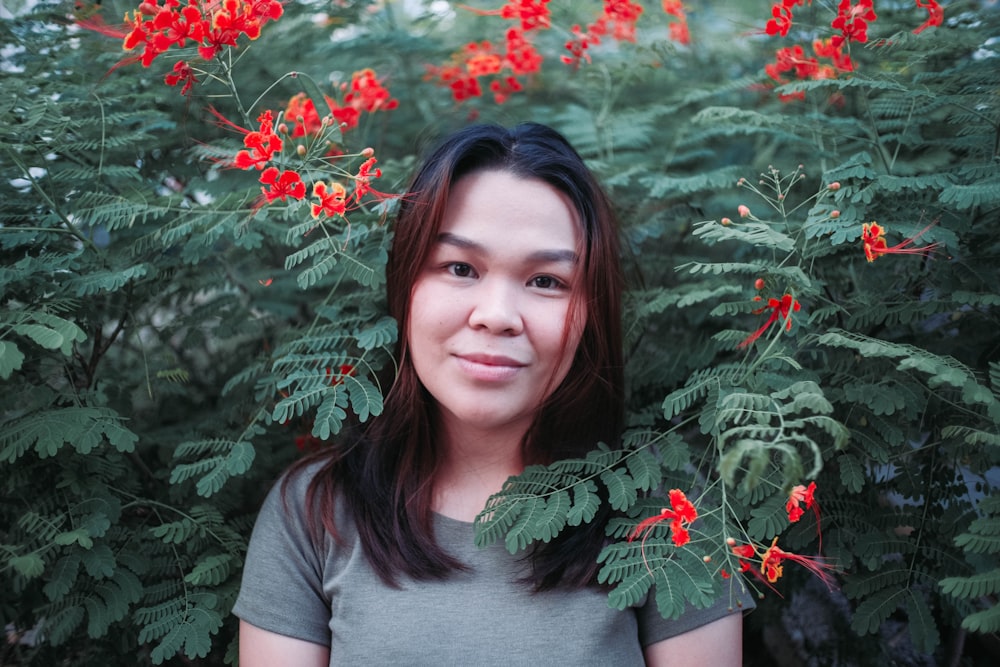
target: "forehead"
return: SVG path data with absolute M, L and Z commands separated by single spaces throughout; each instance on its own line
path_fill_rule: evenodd
M 460 237 L 485 241 L 491 240 L 505 247 L 533 244 L 577 251 L 582 243 L 582 226 L 577 211 L 565 194 L 541 180 L 521 177 L 506 171 L 489 170 L 474 172 L 462 177 L 451 190 L 440 226 L 438 240 Z

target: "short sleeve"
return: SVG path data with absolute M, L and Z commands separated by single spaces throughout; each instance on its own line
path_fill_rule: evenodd
M 311 475 L 301 471 L 289 480 L 284 492 L 280 481 L 271 490 L 263 504 L 252 532 L 244 567 L 241 588 L 233 610 L 234 614 L 250 624 L 269 631 L 326 646 L 330 646 L 330 602 L 325 594 L 323 585 L 325 556 L 309 534 L 305 504 L 306 490 Z
M 734 587 L 731 594 L 725 593 L 708 608 L 697 608 L 689 604 L 679 618 L 670 620 L 662 617 L 656 605 L 654 591 L 651 590 L 645 603 L 636 610 L 640 645 L 645 647 L 663 640 L 672 638 L 731 614 L 737 614 L 749 611 L 755 608 L 754 600 L 745 589 L 741 590 Z

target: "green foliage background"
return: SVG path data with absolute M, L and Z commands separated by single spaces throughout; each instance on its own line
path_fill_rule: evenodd
M 868 45 L 853 45 L 854 75 L 786 85 L 783 93 L 805 92 L 805 101 L 781 103 L 762 70 L 777 48 L 828 34 L 835 7 L 818 1 L 796 10 L 796 26 L 785 40 L 761 34 L 771 6 L 762 2 L 689 4 L 692 47 L 669 41 L 660 3 L 646 2 L 636 44 L 607 40 L 579 70 L 557 62 L 570 25 L 592 21 L 602 3 L 552 3 L 554 29 L 539 36 L 545 67 L 502 106 L 485 96 L 460 104 L 424 78 L 424 64 L 441 64 L 468 41 L 503 41 L 500 17 L 416 3 L 302 1 L 221 62 L 233 80 L 205 78 L 186 99 L 162 82 L 174 61 L 121 65 L 119 41 L 74 27 L 70 3 L 43 3 L 1 20 L 0 173 L 0 573 L 0 617 L 14 639 L 0 653 L 5 664 L 218 664 L 235 661 L 235 619 L 230 616 L 247 538 L 262 495 L 299 452 L 295 439 L 330 437 L 352 413 L 363 420 L 382 411 L 378 371 L 390 368 L 396 326 L 382 314 L 381 290 L 392 204 L 371 205 L 316 233 L 306 205 L 292 201 L 254 209 L 258 174 L 222 168 L 211 159 L 237 152 L 242 139 L 216 122 L 209 106 L 247 127 L 262 109 L 280 109 L 297 92 L 329 92 L 354 71 L 372 66 L 399 102 L 398 110 L 368 115 L 339 141 L 349 153 L 371 145 L 383 171 L 378 190 L 399 192 L 426 142 L 471 120 L 546 121 L 565 133 L 600 175 L 620 209 L 631 285 L 626 312 L 631 427 L 624 448 L 528 471 L 494 498 L 480 520 L 480 539 L 518 549 L 592 518 L 602 485 L 622 517 L 612 522 L 601 574 L 617 607 L 640 599 L 652 585 L 664 615 L 709 602 L 743 584 L 764 595 L 748 621 L 748 644 L 755 646 L 812 577 L 789 563 L 773 591 L 756 578 L 722 579 L 739 568 L 725 538 L 824 557 L 838 572 L 831 598 L 843 602 L 853 634 L 815 664 L 885 664 L 890 650 L 879 638 L 886 625 L 904 618 L 919 659 L 975 661 L 973 647 L 1000 630 L 1000 502 L 994 492 L 1000 448 L 1000 74 L 1000 14 L 992 3 L 947 2 L 945 25 L 913 35 L 926 13 L 907 2 L 877 2 Z M 649 491 L 680 487 L 700 509 L 690 545 L 677 550 L 662 526 L 641 543 L 620 540 L 662 505 Z M 935 222 L 916 242 L 940 244 L 930 256 L 887 255 L 870 264 L 861 249 L 862 222 L 885 225 L 892 246 Z M 791 486 L 816 480 L 823 538 L 812 514 L 790 527 L 784 507 Z M 787 294 L 802 306 L 745 349 L 738 344 L 768 319 L 759 302 Z M 110 23 L 135 6 L 115 0 L 99 8 Z M 326 369 L 345 364 L 359 371 L 331 386 Z

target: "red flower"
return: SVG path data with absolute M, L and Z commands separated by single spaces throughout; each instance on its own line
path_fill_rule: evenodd
M 504 61 L 515 75 L 531 74 L 540 71 L 543 58 L 531 43 L 525 39 L 523 30 L 512 28 L 506 32 L 506 50 Z
M 916 35 L 928 28 L 942 25 L 944 17 L 944 10 L 936 0 L 916 0 L 917 7 L 928 9 L 928 17 L 926 21 L 917 28 L 912 31 Z
M 774 36 L 774 35 L 787 36 L 791 26 L 793 17 L 791 8 L 800 3 L 795 0 L 782 0 L 784 1 L 772 7 L 772 14 L 773 18 L 768 21 L 765 28 L 765 32 L 769 35 Z
M 697 520 L 697 511 L 694 505 L 688 500 L 683 492 L 678 489 L 673 489 L 668 492 L 671 508 L 663 508 L 659 514 L 648 518 L 639 523 L 629 536 L 627 541 L 631 542 L 639 536 L 643 534 L 643 542 L 656 524 L 666 520 L 670 520 L 670 528 L 673 542 L 676 547 L 682 547 L 690 541 L 690 536 L 686 526 Z
M 271 203 L 278 199 L 285 201 L 287 196 L 299 200 L 303 199 L 305 195 L 305 186 L 297 172 L 290 170 L 280 172 L 277 168 L 272 166 L 262 172 L 259 180 L 262 184 L 271 186 L 268 188 L 261 188 L 267 203 Z
M 307 97 L 305 93 L 301 92 L 290 98 L 283 116 L 284 120 L 293 124 L 291 135 L 294 138 L 318 134 L 322 128 L 322 122 L 318 112 L 312 100 Z
M 790 493 L 789 499 L 786 503 L 786 510 L 788 514 L 789 521 L 793 523 L 799 521 L 804 512 L 800 504 L 804 504 L 806 509 L 814 508 L 814 497 L 816 486 L 815 482 L 811 482 L 808 487 L 801 485 L 797 485 L 793 487 Z M 817 516 L 818 518 L 818 505 L 816 505 Z
M 767 306 L 755 312 L 763 312 L 764 310 L 771 309 L 771 314 L 765 323 L 757 330 L 737 346 L 740 348 L 744 348 L 756 341 L 773 323 L 779 320 L 784 321 L 786 330 L 790 330 L 792 323 L 790 316 L 791 312 L 798 312 L 801 307 L 800 303 L 789 294 L 785 294 L 780 300 L 772 298 L 769 299 Z
M 936 242 L 922 247 L 908 247 L 913 243 L 937 222 L 932 222 L 915 235 L 892 247 L 888 247 L 884 237 L 885 229 L 876 222 L 872 222 L 863 224 L 862 238 L 864 251 L 868 262 L 872 262 L 879 257 L 885 254 L 915 254 L 928 255 L 933 252 L 940 244 Z
M 244 144 L 247 149 L 238 152 L 233 162 L 234 166 L 241 169 L 263 169 L 264 165 L 271 159 L 274 153 L 282 151 L 282 141 L 273 131 L 273 118 L 270 110 L 262 113 L 257 119 L 260 124 L 260 130 L 252 132 L 248 132 L 244 139 Z
M 367 68 L 353 73 L 351 82 L 349 86 L 349 92 L 345 95 L 344 104 L 359 111 L 371 113 L 380 110 L 390 110 L 398 107 L 398 100 L 392 98 L 388 90 L 384 87 L 371 68 Z
M 257 38 L 264 23 L 279 18 L 283 12 L 283 4 L 278 0 L 210 0 L 203 2 L 188 0 L 188 4 L 182 8 L 180 0 L 163 0 L 162 6 L 155 0 L 145 0 L 131 15 L 125 14 L 125 24 L 131 29 L 124 35 L 123 48 L 130 51 L 142 44 L 143 51 L 140 60 L 147 68 L 157 56 L 174 46 L 185 47 L 188 40 L 195 42 L 202 58 L 211 60 L 223 46 L 236 46 L 239 37 L 244 34 L 251 39 Z
M 618 40 L 634 42 L 636 23 L 643 10 L 642 5 L 634 4 L 628 0 L 604 0 L 604 6 L 602 19 L 614 26 L 613 37 Z
M 479 43 L 468 43 L 465 48 L 466 57 L 465 64 L 466 70 L 470 76 L 475 77 L 496 74 L 501 70 L 503 62 L 500 56 L 494 52 L 492 44 L 485 40 Z
M 669 26 L 669 33 L 672 40 L 685 45 L 690 45 L 690 36 L 685 9 L 681 0 L 662 0 L 662 7 L 664 12 L 668 15 L 675 17 L 678 21 L 672 22 Z
M 184 82 L 181 92 L 182 95 L 187 95 L 190 91 L 193 84 L 199 82 L 189 64 L 185 61 L 178 61 L 173 68 L 173 73 L 165 75 L 165 84 L 176 87 L 179 83 Z
M 845 42 L 853 41 L 861 43 L 867 42 L 868 38 L 867 33 L 868 23 L 877 19 L 872 4 L 872 0 L 859 0 L 857 4 L 852 6 L 851 0 L 842 0 L 838 9 L 838 15 L 831 24 L 834 29 L 840 31 L 841 35 L 834 35 L 832 39 L 834 45 L 839 46 Z
M 500 15 L 506 19 L 516 19 L 520 21 L 522 30 L 545 29 L 550 28 L 550 11 L 547 5 L 550 0 L 510 0 L 500 11 Z
M 520 92 L 523 89 L 519 81 L 513 75 L 502 79 L 495 80 L 490 83 L 490 89 L 494 95 L 494 101 L 498 104 L 503 104 L 512 93 Z
M 337 215 L 343 215 L 346 209 L 346 191 L 343 185 L 337 182 L 333 182 L 328 185 L 324 181 L 320 181 L 314 184 L 312 194 L 320 200 L 319 204 L 311 204 L 311 213 L 313 218 L 319 218 L 320 214 L 324 214 L 328 217 L 333 217 Z
M 821 558 L 804 556 L 784 551 L 777 546 L 778 537 L 775 537 L 770 547 L 762 554 L 760 572 L 768 583 L 775 583 L 783 574 L 783 561 L 788 560 L 803 566 L 819 577 L 828 588 L 833 588 L 832 566 Z
M 383 193 L 379 193 L 371 188 L 371 178 L 380 178 L 382 175 L 381 169 L 377 168 L 372 169 L 377 161 L 373 156 L 363 163 L 359 168 L 358 174 L 354 178 L 355 184 L 353 198 L 356 204 L 359 204 L 362 198 L 369 193 L 373 193 L 379 197 L 387 197 Z
M 570 29 L 574 37 L 565 43 L 565 48 L 569 51 L 571 55 L 564 55 L 560 58 L 565 64 L 578 67 L 581 61 L 592 62 L 588 51 L 590 45 L 600 43 L 600 36 L 589 31 L 584 32 L 579 25 L 575 25 Z

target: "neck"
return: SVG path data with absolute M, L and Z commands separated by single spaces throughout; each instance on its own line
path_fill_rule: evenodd
M 464 521 L 472 521 L 484 507 L 490 496 L 499 491 L 509 477 L 523 472 L 524 464 L 521 449 L 523 433 L 477 432 L 473 429 L 449 429 L 445 427 L 443 431 L 443 458 L 435 474 L 433 508 L 440 514 Z

